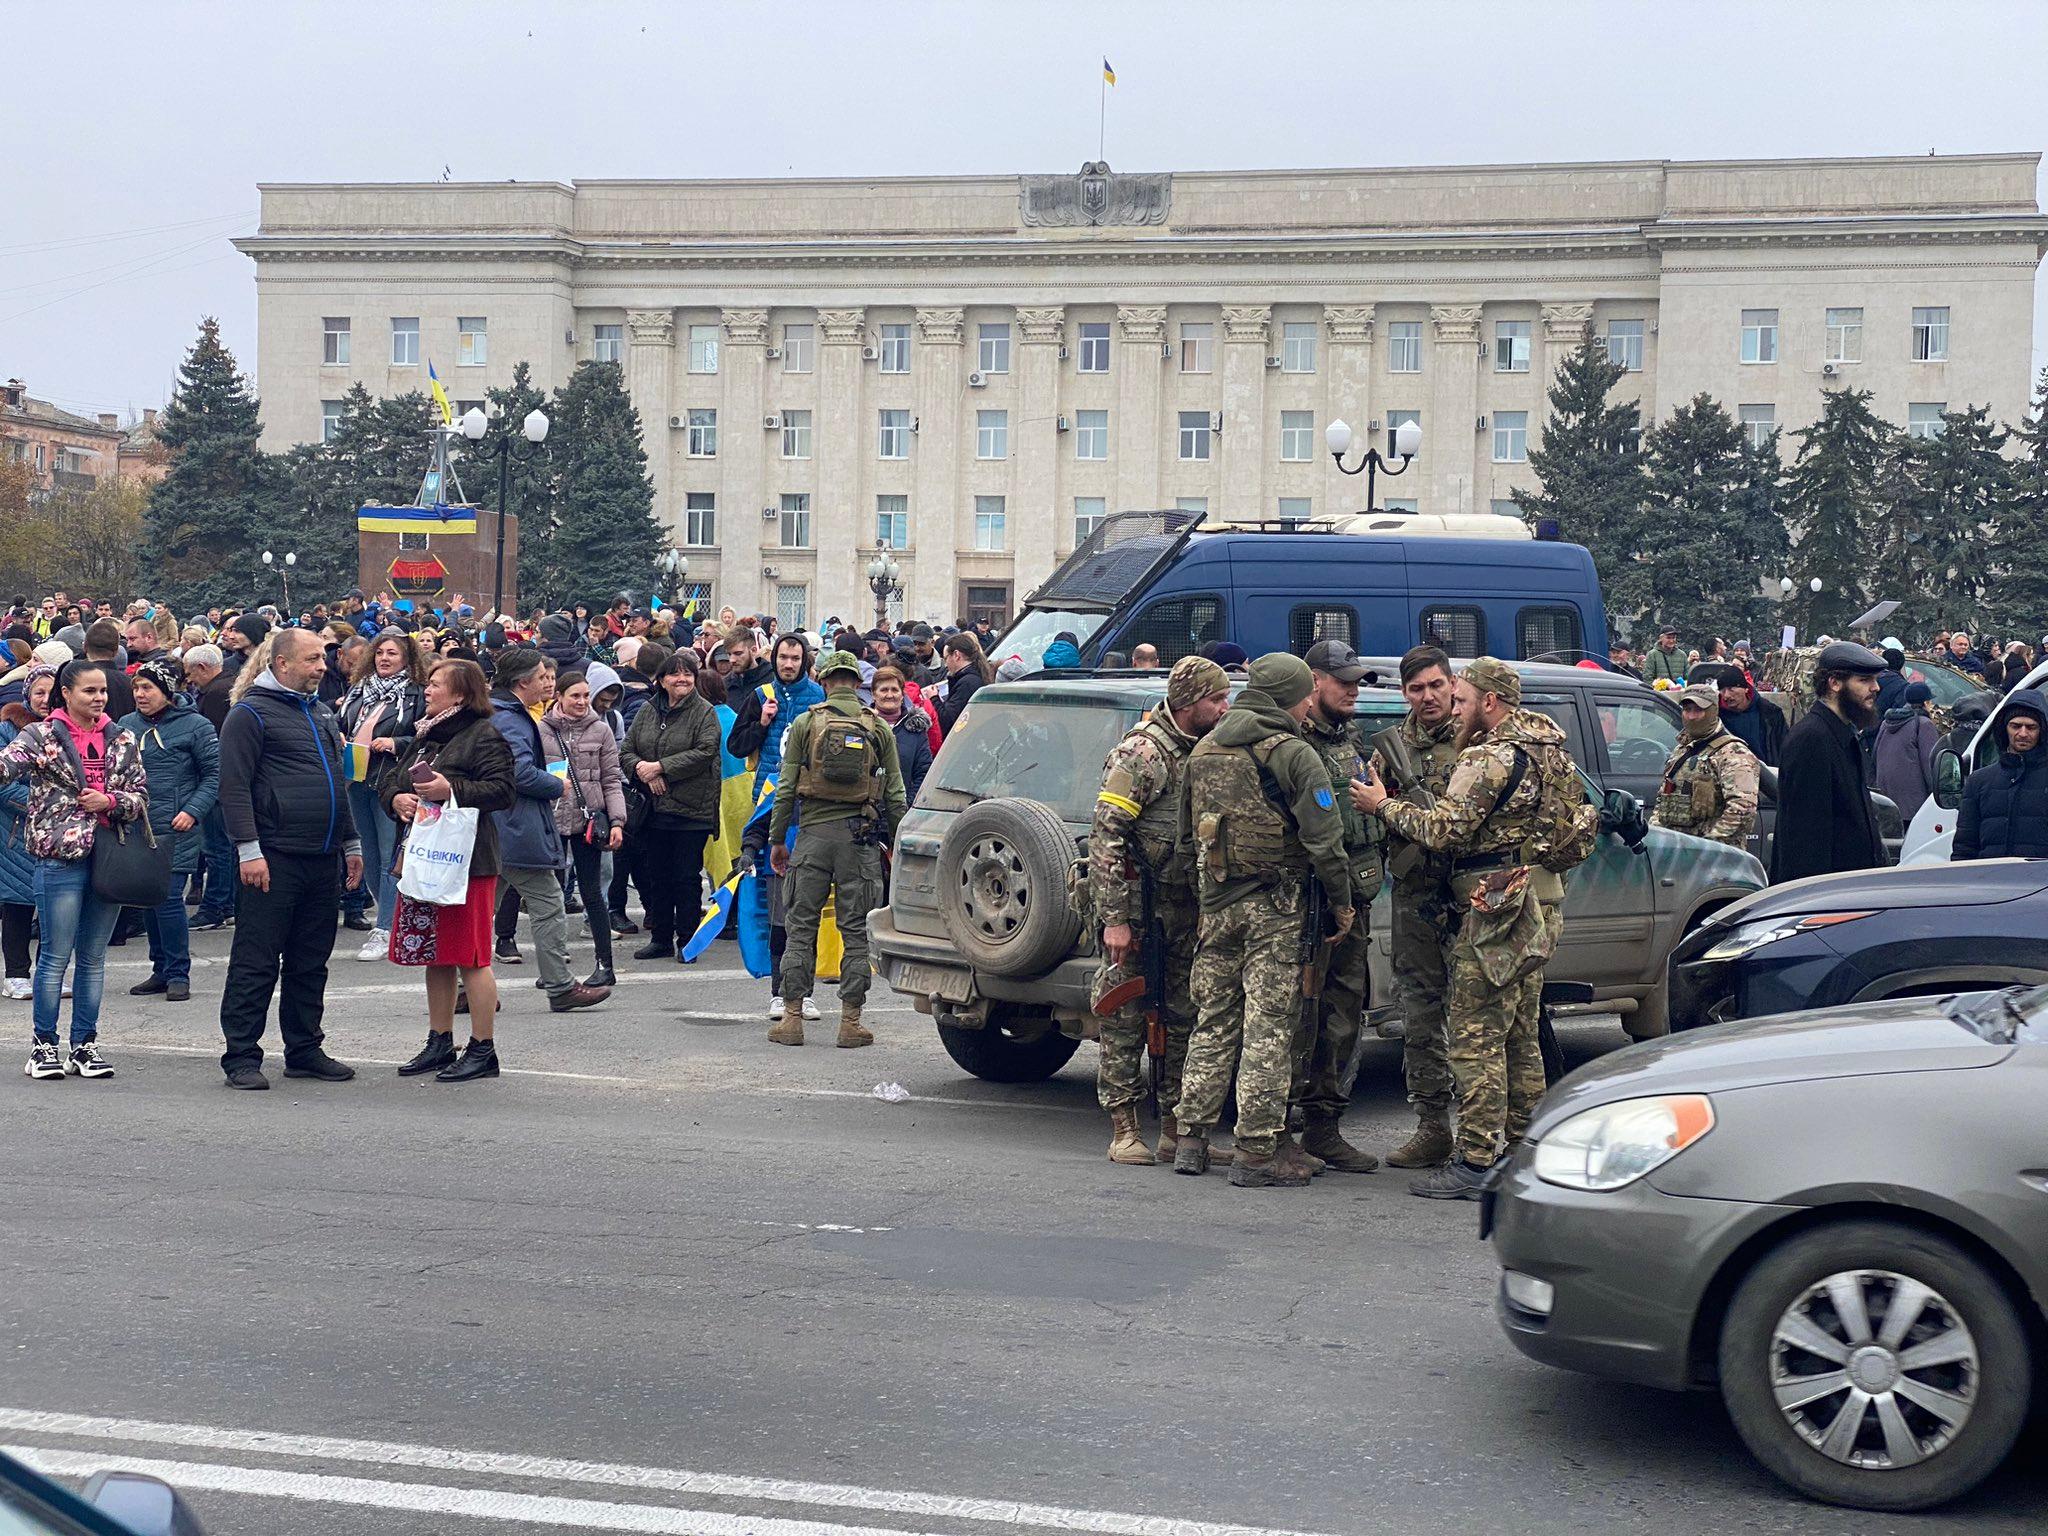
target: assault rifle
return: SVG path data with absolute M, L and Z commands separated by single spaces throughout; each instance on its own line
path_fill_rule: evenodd
M 1308 876 L 1298 960 L 1301 970 L 1301 991 L 1304 999 L 1312 1002 L 1319 998 L 1323 983 L 1329 943 L 1336 935 L 1335 923 L 1322 882 L 1316 875 Z
M 1370 746 L 1384 760 L 1387 770 L 1385 785 L 1391 795 L 1428 809 L 1434 805 L 1434 796 L 1424 784 L 1420 768 L 1407 741 L 1397 725 L 1380 730 L 1371 738 Z M 1419 845 L 1404 841 L 1387 860 L 1388 871 L 1396 880 L 1405 877 L 1422 859 L 1424 850 Z

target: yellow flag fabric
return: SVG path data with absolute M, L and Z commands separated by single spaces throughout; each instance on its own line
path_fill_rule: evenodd
M 454 415 L 449 397 L 437 375 L 430 360 L 428 364 L 428 370 L 431 394 L 440 411 L 444 426 L 453 426 Z
M 1116 74 L 1105 56 L 1103 63 L 1103 79 L 1112 86 L 1116 83 Z
M 817 940 L 815 974 L 820 981 L 839 981 L 843 958 L 843 940 L 836 921 L 836 898 L 829 895 L 822 912 Z

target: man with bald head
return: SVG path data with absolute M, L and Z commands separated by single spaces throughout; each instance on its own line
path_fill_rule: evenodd
M 324 992 L 344 881 L 351 890 L 362 880 L 362 854 L 348 804 L 340 733 L 332 710 L 315 696 L 326 664 L 321 635 L 315 631 L 285 628 L 274 635 L 267 665 L 229 709 L 221 734 L 221 804 L 239 865 L 238 917 L 220 1014 L 226 1047 L 221 1062 L 231 1087 L 267 1090 L 261 1042 L 273 992 L 283 980 L 279 1016 L 287 1076 L 338 1082 L 353 1078 L 354 1070 L 328 1056 L 323 1047 Z

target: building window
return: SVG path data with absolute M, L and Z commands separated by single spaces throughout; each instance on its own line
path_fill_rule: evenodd
M 1522 411 L 1504 412 L 1495 412 L 1493 419 L 1493 461 L 1497 463 L 1518 463 L 1526 461 L 1526 445 L 1528 413 Z
M 782 548 L 803 549 L 811 547 L 811 499 L 809 493 L 783 493 L 781 497 L 780 528 L 780 544 Z
M 977 459 L 993 460 L 1006 458 L 1008 445 L 1007 428 L 1007 410 L 977 410 Z
M 1825 361 L 1840 363 L 1856 363 L 1861 361 L 1861 340 L 1863 313 L 1862 308 L 1828 308 L 1825 313 L 1826 341 Z
M 1283 411 L 1280 415 L 1280 459 L 1284 462 L 1311 462 L 1314 457 L 1314 413 L 1309 411 Z
M 1490 509 L 1493 515 L 1520 520 L 1522 515 L 1521 510 L 1513 499 L 1490 499 Z
M 1778 334 L 1778 310 L 1744 310 L 1741 314 L 1741 361 L 1745 363 L 1769 364 L 1776 362 Z
M 1915 307 L 1912 312 L 1912 359 L 1916 361 L 1946 361 L 1948 357 L 1948 344 L 1950 311 L 1947 306 L 1937 307 Z
M 1078 410 L 1075 419 L 1075 456 L 1077 460 L 1107 460 L 1109 451 L 1109 411 L 1105 410 Z
M 1090 537 L 1106 516 L 1106 497 L 1076 497 L 1074 504 L 1074 545 L 1076 549 Z
M 1532 328 L 1531 321 L 1502 321 L 1495 322 L 1495 372 L 1518 373 L 1529 371 Z
M 985 374 L 1009 372 L 1011 328 L 1007 322 L 995 323 L 981 323 L 978 328 L 978 370 Z
M 975 496 L 974 529 L 974 548 L 979 551 L 1000 551 L 1005 549 L 1005 497 L 997 496 Z
M 1420 373 L 1422 369 L 1422 321 L 1394 321 L 1388 325 L 1389 351 L 1389 371 L 1393 373 Z
M 787 324 L 783 327 L 782 368 L 784 373 L 808 374 L 814 370 L 814 326 L 808 323 Z
M 715 546 L 717 542 L 716 533 L 716 496 L 710 492 L 687 492 L 686 497 L 685 543 L 690 546 Z
M 877 495 L 877 543 L 883 547 L 900 550 L 908 548 L 908 496 L 900 494 Z
M 1175 509 L 1180 511 L 1206 513 L 1208 506 L 1208 498 L 1204 496 L 1182 496 L 1176 498 Z
M 880 329 L 879 372 L 887 374 L 909 374 L 910 368 L 911 326 L 907 323 L 883 324 Z
M 1180 372 L 1185 373 L 1210 373 L 1213 368 L 1213 323 L 1183 322 L 1180 326 Z
M 1281 521 L 1293 523 L 1306 522 L 1312 515 L 1312 499 L 1305 497 L 1280 497 L 1278 501 L 1278 514 Z
M 1110 371 L 1110 324 L 1106 322 L 1084 322 L 1079 325 L 1080 351 L 1078 365 L 1078 372 L 1106 374 Z
M 1741 404 L 1738 408 L 1739 422 L 1752 447 L 1759 449 L 1763 448 L 1776 430 L 1775 405 L 1767 403 L 1757 404 Z
M 807 625 L 808 599 L 808 588 L 806 584 L 778 584 L 776 591 L 778 628 L 783 633 L 801 629 Z
M 420 334 L 418 317 L 392 317 L 391 322 L 391 365 L 395 367 L 417 367 L 420 359 Z
M 1615 319 L 1608 322 L 1606 341 L 1606 350 L 1609 360 L 1630 372 L 1641 371 L 1644 365 L 1644 346 L 1645 322 L 1640 319 L 1625 320 Z
M 688 350 L 687 371 L 696 374 L 714 374 L 718 373 L 720 334 L 719 327 L 714 324 L 691 325 L 688 329 Z
M 334 366 L 347 366 L 350 361 L 350 320 L 346 317 L 328 317 L 323 320 L 323 365 Z
M 786 459 L 809 459 L 812 455 L 812 414 L 809 409 L 799 410 L 786 410 L 781 413 L 782 433 L 782 457 Z
M 458 399 L 454 404 L 454 411 L 458 421 L 472 409 L 484 411 L 488 414 L 486 401 L 480 400 Z
M 902 460 L 908 458 L 910 431 L 910 411 L 903 409 L 884 409 L 879 412 L 879 458 L 887 460 Z
M 321 442 L 332 443 L 338 434 L 344 403 L 340 400 L 325 400 L 321 401 L 322 419 Z
M 686 452 L 690 457 L 711 458 L 717 455 L 717 410 L 713 408 L 690 408 L 687 413 L 687 431 Z
M 680 585 L 679 600 L 685 611 L 701 616 L 712 613 L 713 583 L 709 581 L 685 581 Z
M 1391 439 L 1399 426 L 1411 422 L 1421 427 L 1421 412 L 1412 410 L 1390 410 L 1387 416 L 1386 425 L 1390 445 L 1387 451 L 1391 457 Z M 1420 458 L 1420 452 L 1414 457 Z
M 1211 457 L 1211 417 L 1207 411 L 1183 411 L 1178 413 L 1178 458 L 1183 461 L 1208 461 Z
M 1290 321 L 1283 323 L 1282 370 L 1289 373 L 1311 374 L 1316 371 L 1317 324 L 1312 321 Z
M 488 334 L 487 317 L 458 317 L 458 365 L 482 367 L 488 364 Z
M 1387 511 L 1413 513 L 1419 512 L 1419 498 L 1387 498 L 1380 503 Z
M 596 324 L 593 328 L 593 344 L 592 357 L 594 362 L 618 364 L 623 362 L 624 341 L 622 324 Z
M 1911 439 L 1931 439 L 1942 435 L 1945 429 L 1943 418 L 1946 408 L 1945 402 L 1909 402 L 1907 436 Z

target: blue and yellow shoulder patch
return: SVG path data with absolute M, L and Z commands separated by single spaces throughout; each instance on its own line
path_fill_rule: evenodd
M 1319 787 L 1314 792 L 1314 799 L 1318 807 L 1326 811 L 1332 809 L 1334 804 L 1331 790 L 1326 787 Z

